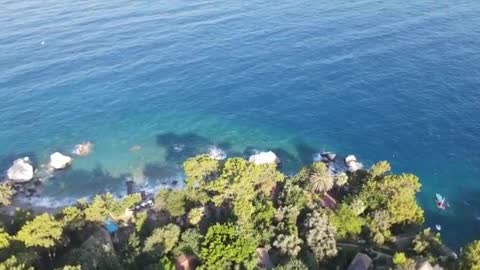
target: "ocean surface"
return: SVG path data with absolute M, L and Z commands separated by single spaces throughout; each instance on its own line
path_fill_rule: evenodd
M 216 0 L 106 1 L 0 0 L 0 170 L 4 172 L 15 158 L 27 155 L 40 167 L 54 151 L 71 152 L 75 144 L 88 140 L 95 144 L 95 152 L 90 156 L 76 159 L 72 168 L 48 180 L 39 198 L 31 199 L 36 206 L 56 206 L 106 191 L 125 194 L 125 178 L 132 177 L 152 190 L 182 179 L 181 165 L 186 157 L 205 152 L 213 145 L 221 147 L 230 155 L 245 155 L 255 150 L 274 150 L 283 159 L 286 173 L 291 173 L 304 164 L 311 163 L 313 153 L 326 150 L 355 155 L 368 166 L 379 160 L 390 160 L 395 172 L 411 172 L 420 176 L 423 186 L 419 199 L 426 212 L 428 225 L 442 224 L 442 237 L 454 248 L 480 236 L 480 15 L 480 1 L 381 1 L 377 0 L 339 1 L 302 1 L 282 0 L 220 1 Z M 451 207 L 443 213 L 435 208 L 434 198 L 437 192 L 447 197 Z

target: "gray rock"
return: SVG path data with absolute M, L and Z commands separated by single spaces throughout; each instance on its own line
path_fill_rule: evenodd
M 20 183 L 29 181 L 33 178 L 34 174 L 34 169 L 32 165 L 30 163 L 30 159 L 27 157 L 23 157 L 25 158 L 21 158 L 14 161 L 12 166 L 8 169 L 7 174 L 8 179 L 9 179 L 15 182 Z
M 71 157 L 64 155 L 58 152 L 54 152 L 50 157 L 50 161 L 49 166 L 55 170 L 59 170 L 64 169 L 71 165 L 72 161 L 73 161 Z

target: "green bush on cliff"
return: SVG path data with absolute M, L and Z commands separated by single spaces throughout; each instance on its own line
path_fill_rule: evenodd
M 36 217 L 31 221 L 27 222 L 17 234 L 16 238 L 24 243 L 28 247 L 36 247 L 51 248 L 55 246 L 61 239 L 63 231 L 63 225 L 60 221 L 56 221 L 53 216 L 46 213 Z
M 132 213 L 124 211 L 141 202 L 141 197 L 138 193 L 119 200 L 109 193 L 96 196 L 91 203 L 85 202 L 65 208 L 55 216 L 44 214 L 36 216 L 27 211 L 20 210 L 12 222 L 5 222 L 0 231 L 0 269 L 29 270 L 33 267 L 43 270 L 67 265 L 64 270 L 80 269 L 78 263 L 83 270 L 106 269 L 173 269 L 175 259 L 182 254 L 197 259 L 203 269 L 257 269 L 257 248 L 267 252 L 269 258 L 263 258 L 266 264 L 271 260 L 275 269 L 308 269 L 331 268 L 332 264 L 350 257 L 340 247 L 337 251 L 337 241 L 357 240 L 361 236 L 367 236 L 379 245 L 412 228 L 418 228 L 424 221 L 423 212 L 416 200 L 416 196 L 421 187 L 418 177 L 411 174 L 393 175 L 389 162 L 384 161 L 377 163 L 368 171 L 361 171 L 333 176 L 323 162 L 316 162 L 301 169 L 299 173 L 290 177 L 279 171 L 276 164 L 257 165 L 242 158 L 232 158 L 221 162 L 204 155 L 187 159 L 184 164 L 187 184 L 185 189 L 163 189 L 156 195 L 154 207 L 135 214 L 136 220 L 127 218 Z M 438 262 L 441 241 L 437 235 L 427 230 L 418 234 L 414 242 L 414 249 L 406 252 L 410 255 L 427 257 L 430 261 Z M 480 269 L 480 241 L 467 246 L 458 263 L 459 269 Z M 413 267 L 414 260 L 401 253 L 396 253 L 393 263 L 406 269 Z M 104 229 L 104 220 L 110 216 L 117 220 L 121 228 L 112 236 Z M 330 209 L 322 208 L 322 195 L 328 191 L 334 195 L 338 204 Z M 10 196 L 7 189 L 0 199 L 0 204 L 7 204 Z M 367 246 L 376 249 L 369 240 Z M 6 188 L 0 185 L 0 193 Z
M 477 240 L 467 245 L 460 257 L 458 266 L 459 270 L 480 270 L 480 240 Z

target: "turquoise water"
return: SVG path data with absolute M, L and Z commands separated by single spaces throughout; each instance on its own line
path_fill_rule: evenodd
M 231 155 L 243 155 L 254 149 L 264 150 L 273 149 L 284 159 L 286 172 L 290 172 L 311 161 L 312 153 L 325 150 L 356 154 L 367 165 L 383 159 L 390 160 L 396 172 L 407 171 L 419 175 L 424 186 L 419 198 L 427 213 L 427 225 L 442 224 L 444 238 L 454 247 L 480 236 L 480 106 L 480 2 L 472 1 L 308 1 L 117 1 L 18 1 L 0 0 L 0 170 L 5 170 L 14 158 L 28 154 L 38 165 L 46 162 L 52 151 L 70 152 L 75 144 L 88 140 L 96 144 L 95 153 L 88 157 L 76 159 L 73 168 L 49 180 L 40 198 L 34 199 L 36 205 L 57 205 L 99 192 L 125 192 L 125 177 L 146 178 L 145 186 L 154 189 L 182 178 L 181 163 L 187 156 L 204 152 L 212 145 L 219 145 Z M 446 196 L 452 207 L 441 213 L 433 205 L 436 191 Z M 133 152 L 128 149 L 139 144 L 143 149 Z M 183 145 L 183 151 L 175 151 L 175 146 Z

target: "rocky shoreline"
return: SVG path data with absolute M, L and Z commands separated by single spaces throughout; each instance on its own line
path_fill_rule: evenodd
M 3 183 L 11 186 L 14 192 L 11 205 L 3 208 L 1 213 L 8 214 L 13 214 L 16 208 L 30 209 L 35 213 L 55 213 L 68 205 L 56 206 L 35 205 L 34 199 L 41 198 L 40 194 L 44 183 L 55 176 L 56 172 L 70 168 L 75 159 L 59 152 L 54 152 L 50 156 L 49 163 L 41 164 L 38 169 L 33 165 L 29 157 L 19 158 L 13 161 L 11 166 L 7 171 Z M 326 164 L 331 174 L 335 175 L 346 172 L 354 172 L 363 168 L 363 164 L 358 161 L 354 155 L 350 155 L 343 157 L 331 152 L 323 152 L 313 155 L 313 161 L 320 161 Z M 272 151 L 261 152 L 257 151 L 248 156 L 248 160 L 253 163 L 258 165 L 267 164 L 276 164 L 280 166 L 282 162 L 280 158 Z M 81 144 L 75 145 L 72 154 L 80 158 L 90 155 L 93 150 L 94 144 L 88 141 Z M 208 151 L 207 155 L 216 160 L 223 160 L 227 158 L 227 154 L 221 149 L 213 145 Z M 126 178 L 127 194 L 133 193 L 134 187 L 134 181 Z
M 37 206 L 28 202 L 31 198 L 38 197 L 44 183 L 49 179 L 55 176 L 55 172 L 67 169 L 73 164 L 74 158 L 59 152 L 55 152 L 50 155 L 48 163 L 41 164 L 37 168 L 33 163 L 29 157 L 24 157 L 13 160 L 11 165 L 6 172 L 4 177 L 5 179 L 0 182 L 11 187 L 13 191 L 13 197 L 12 204 L 2 211 L 10 212 L 9 209 L 18 207 L 31 209 L 37 212 L 51 212 L 57 210 L 61 207 L 47 207 Z M 72 154 L 78 157 L 84 157 L 90 154 L 93 150 L 94 144 L 88 141 L 83 143 L 75 145 Z

